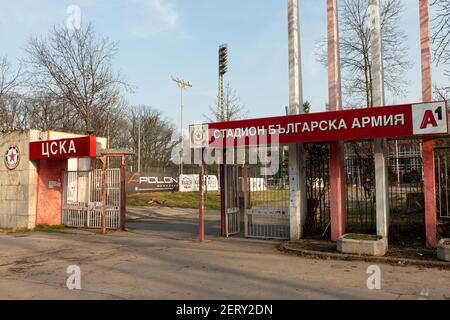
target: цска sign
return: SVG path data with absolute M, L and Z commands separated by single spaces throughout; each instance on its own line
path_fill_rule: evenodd
M 216 148 L 278 144 L 326 142 L 337 141 L 359 140 L 394 137 L 405 137 L 449 134 L 447 102 L 433 102 L 429 103 L 410 104 L 394 106 L 347 110 L 321 113 L 316 113 L 278 117 L 246 120 L 198 125 L 191 125 L 190 131 L 191 148 Z
M 85 136 L 87 137 L 72 138 L 56 140 L 30 142 L 30 160 L 35 161 L 39 160 L 58 159 L 81 158 L 89 157 L 91 158 L 96 157 L 96 137 L 90 136 Z

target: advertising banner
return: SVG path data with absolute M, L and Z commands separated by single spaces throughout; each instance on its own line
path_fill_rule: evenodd
M 181 175 L 180 178 L 179 187 L 179 191 L 182 192 L 194 192 L 199 191 L 199 175 Z M 205 189 L 209 191 L 219 191 L 219 187 L 218 180 L 217 176 L 206 176 L 205 174 Z
M 128 193 L 148 192 L 163 191 L 178 191 L 179 183 L 178 177 L 169 174 L 155 173 L 134 173 L 128 174 L 126 188 Z

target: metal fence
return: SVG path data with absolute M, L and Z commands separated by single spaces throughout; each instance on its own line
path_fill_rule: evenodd
M 327 145 L 313 144 L 305 145 L 306 155 L 307 195 L 307 216 L 304 228 L 305 236 L 315 238 L 330 238 L 330 190 L 329 167 L 329 150 Z
M 346 159 L 345 164 L 347 187 L 347 232 L 354 233 L 365 233 L 372 234 L 376 232 L 376 208 L 375 185 L 375 171 L 374 158 L 369 156 L 370 157 L 354 157 Z
M 240 212 L 239 195 L 241 186 L 239 176 L 240 167 L 236 165 L 225 165 L 225 186 L 226 190 L 225 195 L 225 226 L 227 236 L 234 235 L 240 233 L 240 223 L 241 225 Z
M 445 149 L 436 149 L 436 164 L 437 196 L 437 207 L 439 216 L 444 219 L 450 219 L 450 189 L 450 149 Z
M 94 170 L 92 171 L 74 171 L 66 172 L 62 175 L 64 180 L 63 189 L 62 222 L 65 226 L 79 228 L 101 228 L 101 221 L 103 205 L 102 170 Z M 106 169 L 106 225 L 107 229 L 118 229 L 120 226 L 120 208 L 121 204 L 120 193 L 121 182 L 120 173 L 120 169 Z
M 271 239 L 289 239 L 290 235 L 289 216 L 289 180 L 287 156 L 285 147 L 280 147 L 279 152 L 271 156 L 278 156 L 279 169 L 271 175 L 266 174 L 264 166 L 258 165 L 249 166 L 243 179 L 247 179 L 246 188 L 247 199 L 245 199 L 245 236 L 250 238 Z
M 424 200 L 423 177 L 423 165 L 421 155 L 407 157 L 395 157 L 391 156 L 389 159 L 389 189 L 390 211 L 390 241 L 393 242 L 407 244 L 423 243 L 425 234 L 424 215 Z

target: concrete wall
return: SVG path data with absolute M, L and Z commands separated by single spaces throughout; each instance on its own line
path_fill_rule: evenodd
M 1 156 L 0 165 L 0 228 L 31 228 L 35 227 L 36 211 L 37 168 L 35 163 L 29 161 L 29 142 L 37 140 L 41 137 L 41 131 L 30 130 L 29 131 L 0 134 L 0 152 Z M 7 151 L 11 145 L 15 145 L 19 150 L 20 154 L 20 162 L 17 168 L 13 170 L 8 170 L 4 162 L 4 158 Z

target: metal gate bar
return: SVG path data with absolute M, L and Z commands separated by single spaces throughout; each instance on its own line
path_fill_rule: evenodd
M 225 165 L 225 185 L 226 189 L 225 196 L 225 228 L 227 237 L 241 233 L 240 232 L 240 221 L 239 194 L 239 167 L 235 165 Z
M 437 207 L 439 216 L 444 219 L 450 218 L 450 210 L 449 206 L 450 202 L 450 195 L 449 191 L 450 179 L 449 172 L 450 174 L 450 149 L 436 149 L 436 161 L 437 199 Z
M 101 223 L 103 205 L 102 196 L 102 170 L 98 169 L 90 171 L 74 171 L 64 172 L 63 177 L 63 193 L 62 220 L 63 224 L 69 227 L 80 228 L 88 228 L 101 229 Z M 121 201 L 120 192 L 121 178 L 120 169 L 106 169 L 106 188 L 107 194 L 106 205 L 106 229 L 118 230 L 120 226 L 120 213 Z M 80 186 L 81 178 L 86 178 L 86 183 Z
M 285 151 L 285 147 L 280 147 L 278 154 L 274 153 L 270 156 L 278 156 L 280 166 L 278 171 L 271 176 L 263 175 L 261 170 L 263 166 L 253 165 L 248 167 L 247 187 L 245 191 L 248 195 L 244 218 L 245 232 L 245 236 L 250 238 L 267 239 L 289 239 L 290 235 L 289 204 L 289 188 L 288 171 Z

